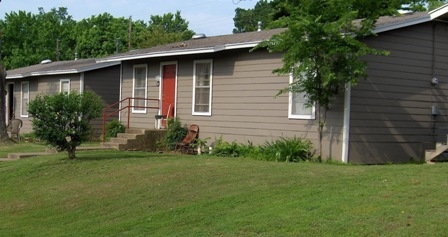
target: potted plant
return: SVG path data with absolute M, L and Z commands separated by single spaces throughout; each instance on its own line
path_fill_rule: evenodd
M 197 154 L 200 155 L 204 149 L 206 146 L 207 148 L 207 141 L 211 138 L 209 137 L 202 139 L 197 138 L 193 144 L 191 145 L 197 150 Z

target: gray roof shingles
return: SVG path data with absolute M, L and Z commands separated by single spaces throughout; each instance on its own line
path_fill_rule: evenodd
M 171 53 L 173 54 L 185 52 L 189 54 L 194 54 L 196 50 L 218 48 L 221 46 L 238 45 L 239 43 L 243 47 L 248 47 L 264 40 L 268 40 L 274 35 L 282 32 L 286 29 L 272 29 L 267 30 L 243 33 L 191 39 L 183 41 L 144 49 L 132 50 L 128 52 L 97 59 L 84 59 L 80 60 L 55 62 L 47 64 L 40 64 L 8 71 L 8 77 L 12 77 L 16 75 L 28 76 L 33 73 L 44 73 L 51 72 L 54 74 L 71 71 L 77 72 L 78 71 L 89 70 L 95 68 L 100 68 L 102 63 L 110 61 L 120 62 L 122 60 L 127 60 L 140 57 L 149 57 L 149 55 L 158 56 L 164 53 Z M 386 29 L 390 27 L 398 26 L 404 23 L 418 22 L 420 20 L 426 21 L 431 19 L 428 12 L 418 12 L 405 14 L 398 16 L 392 16 L 380 17 L 377 21 L 376 25 L 377 29 Z M 441 17 L 447 17 L 445 11 Z M 103 67 L 109 66 L 105 63 Z M 360 23 L 355 21 L 355 24 Z

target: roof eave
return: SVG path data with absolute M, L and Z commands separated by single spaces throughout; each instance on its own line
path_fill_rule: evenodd
M 403 22 L 391 24 L 389 24 L 382 26 L 378 27 L 374 30 L 372 31 L 375 33 L 379 33 L 393 30 L 410 26 L 427 22 L 431 21 L 432 19 L 430 15 L 428 15 L 423 17 Z
M 435 20 L 440 17 L 444 15 L 448 14 L 448 4 L 444 5 L 431 11 L 425 16 L 407 21 L 402 22 L 398 23 L 385 25 L 377 28 L 372 32 L 376 33 L 379 33 L 392 30 L 414 25 L 429 22 Z
M 148 53 L 133 55 L 122 56 L 105 58 L 101 59 L 97 59 L 97 62 L 112 62 L 132 60 L 147 58 L 153 58 L 171 56 L 191 55 L 198 54 L 213 53 L 226 50 L 246 48 L 251 48 L 256 46 L 260 41 L 252 41 L 254 42 L 235 43 L 233 44 L 217 45 L 213 47 L 198 48 L 181 50 L 169 51 L 152 52 Z
M 108 62 L 100 64 L 96 64 L 76 69 L 61 70 L 45 71 L 34 72 L 19 74 L 7 75 L 6 79 L 17 79 L 36 76 L 55 75 L 61 75 L 68 74 L 81 73 L 98 69 L 100 69 L 112 66 L 118 65 L 121 63 L 118 61 L 116 62 Z

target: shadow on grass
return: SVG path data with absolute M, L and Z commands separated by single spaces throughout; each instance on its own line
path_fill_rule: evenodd
M 96 161 L 100 160 L 119 159 L 137 159 L 146 158 L 144 159 L 151 158 L 159 158 L 176 157 L 181 154 L 169 153 L 148 152 L 146 151 L 76 151 L 76 160 L 83 161 Z

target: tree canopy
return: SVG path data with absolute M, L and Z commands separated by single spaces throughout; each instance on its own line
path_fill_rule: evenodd
M 253 9 L 247 9 L 237 8 L 235 11 L 235 17 L 233 18 L 235 27 L 233 30 L 233 33 L 240 33 L 254 31 L 258 30 L 258 22 L 260 21 L 262 25 L 262 28 L 267 28 L 270 24 L 272 20 L 272 15 L 273 11 L 272 4 L 270 4 L 268 0 L 261 0 L 256 3 Z
M 134 21 L 130 18 L 115 17 L 107 13 L 92 16 L 75 22 L 66 7 L 54 8 L 47 12 L 43 8 L 39 8 L 39 12 L 35 14 L 23 11 L 6 13 L 3 20 L 0 20 L 0 30 L 3 34 L 2 54 L 4 67 L 10 69 L 36 64 L 45 59 L 58 60 L 73 60 L 76 52 L 79 58 L 90 58 L 106 56 L 117 52 L 117 42 L 119 53 L 135 48 L 144 48 L 191 38 L 194 32 L 188 29 L 188 21 L 182 18 L 179 11 L 162 15 L 150 15 L 147 23 L 141 20 Z

